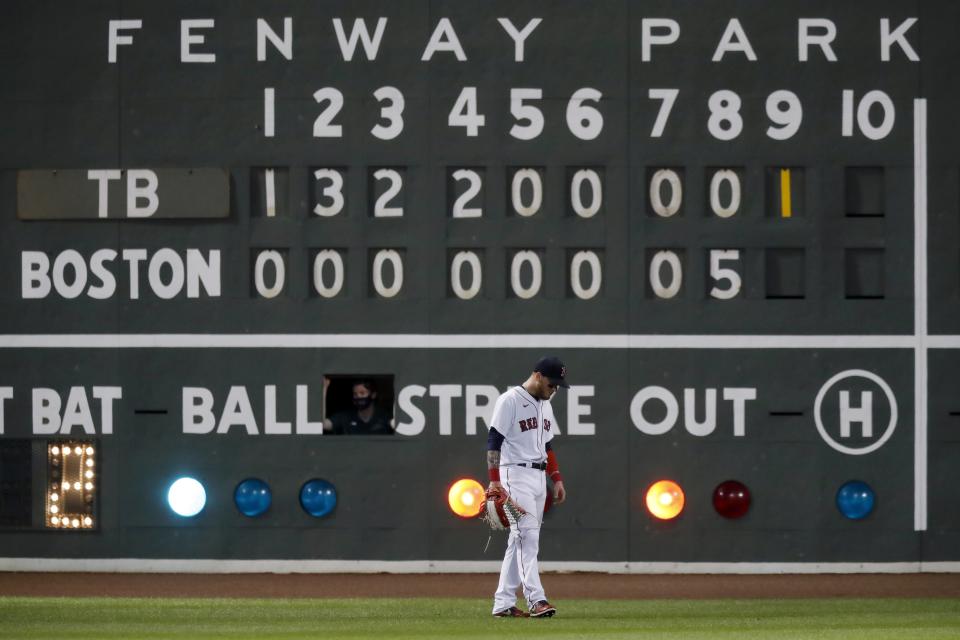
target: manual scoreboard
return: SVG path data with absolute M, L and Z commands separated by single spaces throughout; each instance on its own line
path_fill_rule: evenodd
M 208 3 L 55 3 L 52 15 L 16 1 L 0 28 L 6 53 L 0 97 L 0 293 L 6 313 L 0 315 L 0 446 L 10 459 L 7 525 L 27 557 L 59 557 L 39 531 L 50 528 L 50 446 L 96 447 L 96 491 L 79 518 L 91 535 L 80 543 L 95 557 L 473 559 L 481 547 L 459 533 L 471 527 L 445 511 L 444 491 L 457 477 L 482 476 L 485 424 L 496 396 L 548 352 L 565 360 L 573 388 L 555 399 L 561 434 L 556 445 L 572 495 L 607 495 L 611 499 L 551 512 L 543 554 L 555 561 L 873 562 L 957 560 L 956 457 L 960 407 L 951 386 L 960 366 L 960 175 L 954 156 L 958 9 L 946 2 L 815 3 L 527 2 Z M 346 381 L 373 377 L 396 436 L 363 438 L 322 434 Z M 163 504 L 161 488 L 183 473 L 203 476 L 211 502 L 194 519 L 177 518 Z M 641 506 L 644 489 L 664 477 L 685 485 L 687 510 L 670 523 L 654 522 Z M 755 504 L 745 518 L 728 523 L 710 509 L 710 491 L 730 478 L 749 485 Z M 864 480 L 877 492 L 876 510 L 863 522 L 847 522 L 833 504 L 838 486 Z M 297 489 L 314 477 L 339 487 L 337 511 L 320 521 L 296 507 Z M 249 476 L 271 485 L 275 503 L 263 517 L 246 518 L 230 502 L 235 486 Z M 400 487 L 436 497 L 400 513 L 388 508 Z

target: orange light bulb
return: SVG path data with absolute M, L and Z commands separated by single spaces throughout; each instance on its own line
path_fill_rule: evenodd
M 456 480 L 450 488 L 448 494 L 448 503 L 452 511 L 458 516 L 465 518 L 472 518 L 477 516 L 484 498 L 485 493 L 483 487 L 478 481 L 468 478 Z
M 682 512 L 685 500 L 682 488 L 675 482 L 668 480 L 661 480 L 651 485 L 646 494 L 646 506 L 651 515 L 659 519 L 668 520 L 675 518 Z

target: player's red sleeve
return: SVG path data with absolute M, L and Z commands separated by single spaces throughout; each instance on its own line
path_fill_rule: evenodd
M 552 449 L 547 451 L 547 465 L 546 470 L 551 479 L 555 482 L 559 482 L 563 480 L 559 470 L 559 467 L 555 453 Z

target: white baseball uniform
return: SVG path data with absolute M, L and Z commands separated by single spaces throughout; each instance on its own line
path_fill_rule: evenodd
M 547 458 L 546 445 L 553 437 L 556 422 L 550 402 L 536 399 L 520 386 L 515 386 L 498 397 L 489 427 L 494 428 L 505 438 L 501 449 L 500 480 L 507 492 L 527 513 L 511 528 L 493 606 L 493 613 L 515 606 L 517 589 L 522 586 L 524 596 L 529 606 L 546 599 L 539 577 L 538 562 L 539 538 L 546 495 L 546 473 L 541 469 L 520 465 L 545 464 Z

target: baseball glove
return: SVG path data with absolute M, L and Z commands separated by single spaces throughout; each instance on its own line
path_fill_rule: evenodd
M 500 489 L 493 489 L 487 491 L 479 513 L 479 518 L 487 524 L 493 531 L 508 530 L 512 524 L 516 524 L 522 516 L 526 515 L 526 511 L 518 504 L 504 491 Z

